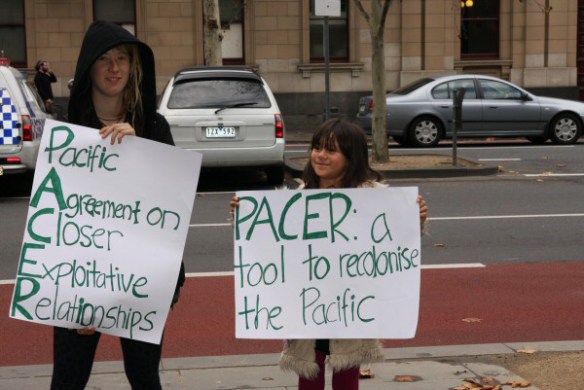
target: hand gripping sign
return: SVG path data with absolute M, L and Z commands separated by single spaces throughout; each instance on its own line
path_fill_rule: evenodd
M 421 255 L 419 207 L 416 200 L 418 192 L 417 188 L 378 188 L 368 189 L 238 192 L 239 203 L 234 222 L 234 261 L 236 300 L 236 337 L 241 338 L 271 339 L 318 338 L 413 338 L 416 331 L 419 309 Z
M 92 327 L 104 333 L 155 343 L 160 341 L 179 273 L 201 165 L 201 155 L 163 144 L 135 137 L 125 137 L 121 144 L 110 145 L 109 140 L 102 140 L 97 130 L 54 121 L 47 119 L 39 152 L 26 225 L 9 317 L 50 325 L 72 328 Z

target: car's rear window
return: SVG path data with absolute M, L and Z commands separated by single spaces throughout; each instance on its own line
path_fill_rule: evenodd
M 423 86 L 435 80 L 431 78 L 424 78 L 415 81 L 400 88 L 393 91 L 392 90 L 392 94 L 397 95 L 406 95 Z
M 177 83 L 173 88 L 168 104 L 168 108 L 175 109 L 187 109 L 210 108 L 232 107 L 234 106 L 246 108 L 269 108 L 271 105 L 269 98 L 262 84 L 252 80 L 232 79 L 196 79 Z

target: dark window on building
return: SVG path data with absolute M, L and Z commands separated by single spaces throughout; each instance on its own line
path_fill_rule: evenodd
M 94 5 L 94 20 L 102 20 L 112 22 L 120 25 L 136 36 L 136 23 L 135 0 L 94 0 L 93 7 Z
M 219 0 L 221 26 L 224 36 L 222 43 L 222 56 L 224 65 L 238 65 L 245 64 L 244 55 L 244 10 L 245 4 L 243 0 Z
M 24 5 L 24 0 L 2 0 L 0 3 L 0 57 L 6 57 L 11 61 L 11 65 L 15 67 L 27 67 L 26 46 L 25 26 Z
M 349 57 L 348 52 L 348 27 L 347 6 L 348 0 L 341 0 L 341 13 L 340 17 L 328 17 L 329 25 L 329 57 L 331 62 L 347 62 Z M 324 17 L 315 15 L 315 0 L 310 0 L 310 62 L 324 62 L 323 40 L 324 28 Z
M 495 59 L 499 58 L 499 23 L 500 7 L 499 0 L 477 0 L 472 7 L 461 7 L 461 31 L 460 35 L 461 43 L 461 59 Z

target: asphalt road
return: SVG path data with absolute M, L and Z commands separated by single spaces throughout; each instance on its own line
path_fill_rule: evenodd
M 528 144 L 480 145 L 473 143 L 459 149 L 459 156 L 502 166 L 502 172 L 496 176 L 441 179 L 392 180 L 392 186 L 418 186 L 430 206 L 429 234 L 422 239 L 423 259 L 424 264 L 479 263 L 485 264 L 514 262 L 581 261 L 581 236 L 584 214 L 581 197 L 584 180 L 584 161 L 581 157 L 584 144 L 572 146 L 536 146 Z M 268 189 L 261 175 L 254 171 L 211 170 L 203 173 L 195 202 L 185 252 L 186 270 L 191 273 L 231 271 L 233 254 L 232 236 L 233 232 L 229 220 L 229 201 L 236 190 Z M 0 181 L 0 280 L 13 278 L 16 270 L 28 204 L 27 192 L 15 193 L 10 190 L 24 185 L 16 181 L 10 185 Z M 291 155 L 307 152 L 305 144 L 288 148 Z M 442 147 L 424 153 L 450 153 L 449 149 Z M 394 148 L 391 153 L 411 153 L 420 151 Z
M 583 336 L 584 313 L 581 309 L 584 302 L 581 281 L 584 277 L 584 262 L 559 262 L 531 264 L 495 265 L 481 268 L 423 269 L 422 274 L 420 314 L 416 338 L 408 340 L 384 340 L 384 347 L 403 347 L 548 341 L 579 340 Z M 166 325 L 163 357 L 182 357 L 274 353 L 281 352 L 282 340 L 248 340 L 235 338 L 234 297 L 234 278 L 226 276 L 188 278 L 179 303 L 170 314 Z M 39 364 L 52 364 L 51 327 L 10 319 L 6 316 L 0 316 L 0 345 L 2 349 L 0 356 L 0 366 Z M 98 349 L 96 360 L 121 360 L 121 350 L 117 338 L 104 335 Z M 0 312 L 8 314 L 12 285 L 0 285 Z
M 584 167 L 581 144 L 569 147 L 522 145 L 475 145 L 459 149 L 459 156 L 502 165 L 502 171 L 498 176 L 449 179 L 394 180 L 392 186 L 418 186 L 430 206 L 430 234 L 422 239 L 423 264 L 420 318 L 417 338 L 405 341 L 386 341 L 386 346 L 414 346 L 581 339 L 584 322 L 582 280 L 584 272 L 581 238 L 584 213 L 581 201 Z M 235 190 L 267 189 L 262 177 L 253 172 L 210 171 L 203 174 L 195 204 L 184 256 L 189 277 L 180 303 L 169 317 L 165 353 L 167 357 L 278 352 L 282 341 L 234 340 L 234 336 L 233 285 L 231 276 L 214 276 L 209 272 L 231 272 L 233 249 L 228 203 Z M 15 276 L 29 198 L 1 182 L 0 187 L 0 278 L 0 311 L 7 313 L 13 286 L 9 281 Z M 0 322 L 1 365 L 51 363 L 50 327 L 11 320 L 2 315 Z M 98 351 L 98 360 L 120 360 L 118 341 L 107 336 Z M 411 150 L 396 148 L 391 153 L 412 153 Z M 450 153 L 443 146 L 431 152 Z M 305 145 L 298 148 L 305 153 Z

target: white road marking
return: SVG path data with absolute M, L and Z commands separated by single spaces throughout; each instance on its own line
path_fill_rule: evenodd
M 584 217 L 584 213 L 577 213 L 573 214 L 563 214 L 519 215 L 504 215 L 482 216 L 471 216 L 449 217 L 432 217 L 428 218 L 428 221 L 439 221 L 462 220 L 475 220 L 498 219 L 513 219 L 536 218 L 552 218 L 575 217 Z M 230 227 L 234 226 L 230 223 L 211 223 L 207 224 L 190 224 L 189 227 L 193 228 L 220 227 Z
M 563 148 L 573 148 L 578 145 L 542 145 L 538 146 L 534 145 L 525 146 L 497 146 L 493 145 L 485 146 L 475 146 L 473 147 L 464 145 L 466 146 L 459 148 L 459 152 L 469 150 L 504 150 L 519 149 L 527 151 L 535 149 L 547 149 L 552 148 L 556 149 Z M 412 151 L 420 151 L 420 148 L 402 148 L 398 149 L 395 149 L 391 152 Z M 427 151 L 437 151 L 444 150 L 444 148 L 439 147 L 437 148 L 432 148 L 424 149 Z
M 225 271 L 223 272 L 208 272 L 190 273 L 186 273 L 186 277 L 192 278 L 201 277 L 215 277 L 230 276 L 234 276 L 234 271 Z
M 533 174 L 523 174 L 523 176 L 528 177 L 572 177 L 572 176 L 576 177 L 580 176 L 584 176 L 584 173 L 559 173 L 545 172 L 547 173 Z
M 519 161 L 523 160 L 520 158 L 479 158 L 478 161 L 483 162 L 500 162 L 515 161 Z
M 207 224 L 190 224 L 189 227 L 211 227 L 219 227 L 232 226 L 232 224 L 230 223 L 211 223 Z
M 422 265 L 422 269 L 452 269 L 473 268 L 485 268 L 486 266 L 485 264 L 479 263 L 461 263 L 457 264 L 434 264 Z
M 584 217 L 584 214 L 580 213 L 574 214 L 555 214 L 533 215 L 509 215 L 487 216 L 472 216 L 450 217 L 438 217 L 428 218 L 428 221 L 438 221 L 461 220 L 473 220 L 496 219 L 512 219 L 535 218 L 552 218 L 575 217 Z

